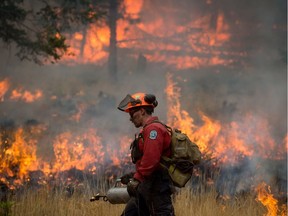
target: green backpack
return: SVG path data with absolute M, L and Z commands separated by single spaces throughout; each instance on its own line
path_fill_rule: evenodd
M 184 187 L 191 177 L 193 171 L 193 167 L 201 162 L 201 153 L 198 146 L 190 140 L 188 136 L 177 129 L 173 129 L 170 127 L 159 121 L 154 121 L 151 123 L 156 122 L 160 123 L 166 127 L 171 136 L 171 143 L 170 147 L 171 151 L 171 157 L 162 156 L 160 162 L 161 166 L 167 169 L 171 179 L 174 185 L 178 187 Z

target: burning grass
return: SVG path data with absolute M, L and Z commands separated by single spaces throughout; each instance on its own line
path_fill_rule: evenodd
M 20 125 L 17 121 L 4 118 L 0 123 L 0 199 L 0 209 L 6 211 L 10 210 L 13 215 L 102 215 L 119 215 L 123 209 L 125 205 L 112 205 L 103 201 L 90 203 L 89 199 L 92 195 L 92 188 L 102 188 L 103 192 L 107 191 L 107 186 L 99 186 L 98 176 L 105 176 L 103 181 L 111 183 L 116 177 L 129 172 L 131 167 L 129 146 L 132 140 L 130 135 L 126 136 L 126 131 L 118 130 L 121 121 L 115 123 L 113 118 L 114 126 L 106 132 L 106 126 L 102 129 L 103 124 L 98 123 L 102 109 L 113 106 L 109 96 L 103 106 L 97 103 L 99 109 L 91 110 L 84 116 L 82 102 L 79 107 L 75 105 L 72 115 L 54 115 L 53 124 L 42 122 L 31 118 Z M 203 154 L 202 164 L 195 171 L 195 180 L 192 185 L 205 185 L 210 190 L 202 189 L 196 193 L 184 190 L 175 196 L 175 207 L 177 215 L 286 215 L 287 207 L 287 135 L 274 137 L 268 120 L 261 115 L 248 113 L 234 118 L 221 121 L 213 118 L 200 111 L 198 121 L 194 120 L 188 111 L 183 109 L 181 102 L 181 90 L 177 85 L 172 76 L 168 74 L 166 91 L 167 97 L 167 123 L 171 126 L 180 129 L 198 144 Z M 6 93 L 10 83 L 5 79 L 0 85 L 0 100 Z M 53 93 L 52 97 L 56 104 L 69 104 L 74 101 L 69 97 L 63 101 L 59 99 Z M 71 184 L 80 185 L 85 188 L 80 192 L 67 190 Z M 14 194 L 11 198 L 5 200 L 6 192 L 9 188 Z M 96 122 L 87 116 L 90 111 L 98 116 Z M 107 97 L 101 94 L 100 100 Z M 85 126 L 80 128 L 84 120 Z M 89 103 L 87 107 L 95 104 Z M 102 115 L 108 119 L 107 115 Z M 213 185 L 213 191 L 210 186 Z
M 11 210 L 11 215 L 31 216 L 46 215 L 55 215 L 59 216 L 66 215 L 91 215 L 112 216 L 120 215 L 125 205 L 121 204 L 115 205 L 105 202 L 101 200 L 96 202 L 89 202 L 90 197 L 89 193 L 79 193 L 75 192 L 71 197 L 64 192 L 55 192 L 42 188 L 39 190 L 26 190 L 18 197 L 14 197 L 13 200 Z M 236 197 L 219 201 L 217 194 L 214 189 L 208 192 L 195 194 L 186 188 L 179 191 L 174 197 L 174 203 L 176 214 L 182 216 L 199 215 L 203 216 L 208 215 L 220 216 L 241 215 L 249 215 L 253 216 L 260 215 L 286 215 L 287 212 L 279 208 L 277 212 L 270 214 L 268 209 L 255 199 L 255 194 L 251 193 L 241 197 Z

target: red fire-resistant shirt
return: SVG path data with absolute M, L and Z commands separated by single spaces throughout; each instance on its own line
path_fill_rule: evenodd
M 140 151 L 143 155 L 140 160 L 136 161 L 136 172 L 133 177 L 141 182 L 155 171 L 155 170 L 160 169 L 160 159 L 162 155 L 169 156 L 171 153 L 169 148 L 171 141 L 171 137 L 167 130 L 165 126 L 160 123 L 155 122 L 151 123 L 151 122 L 159 119 L 155 116 L 151 116 L 147 121 L 142 130 L 139 132 L 143 134 L 143 139 L 139 139 L 139 147 Z

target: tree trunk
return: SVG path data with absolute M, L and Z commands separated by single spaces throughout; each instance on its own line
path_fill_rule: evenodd
M 117 25 L 117 17 L 118 13 L 117 8 L 118 10 L 118 5 L 117 0 L 109 0 L 110 3 L 109 8 L 109 18 L 110 38 L 109 53 L 108 62 L 108 69 L 112 80 L 115 81 L 117 80 L 117 31 L 116 33 Z

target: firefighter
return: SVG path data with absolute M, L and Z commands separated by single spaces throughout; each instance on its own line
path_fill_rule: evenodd
M 165 127 L 160 123 L 157 116 L 152 116 L 154 109 L 158 104 L 155 95 L 142 93 L 138 93 L 131 95 L 127 95 L 119 104 L 118 109 L 130 114 L 130 121 L 134 124 L 136 128 L 140 128 L 139 134 L 135 135 L 135 139 L 131 145 L 131 154 L 132 162 L 135 164 L 136 172 L 131 174 L 127 174 L 121 177 L 121 181 L 123 184 L 127 184 L 127 190 L 131 198 L 127 204 L 121 216 L 147 216 L 151 215 L 172 216 L 174 215 L 174 209 L 171 197 L 173 189 L 173 185 L 166 169 L 163 169 L 160 165 L 160 159 L 162 155 L 169 157 L 170 155 L 170 148 L 171 138 L 169 133 Z

